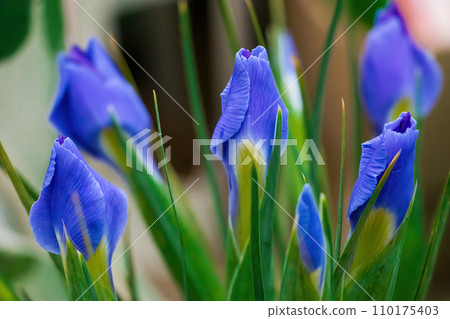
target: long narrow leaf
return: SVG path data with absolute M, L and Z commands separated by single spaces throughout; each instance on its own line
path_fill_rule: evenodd
M 337 223 L 335 244 L 334 253 L 334 259 L 338 260 L 340 255 L 341 241 L 342 226 L 343 204 L 343 196 L 344 188 L 343 181 L 344 183 L 345 149 L 345 133 L 346 129 L 345 110 L 345 106 L 343 98 L 342 100 L 342 126 L 341 149 L 341 157 L 340 170 L 339 191 L 338 212 Z
M 255 31 L 257 40 L 259 44 L 266 48 L 267 48 L 266 42 L 257 16 L 254 6 L 251 0 L 245 0 L 249 13 L 252 23 L 254 31 Z
M 218 0 L 217 3 L 218 3 L 221 15 L 225 28 L 232 59 L 234 59 L 234 56 L 239 49 L 239 42 L 236 28 L 233 20 L 231 8 L 228 0 Z
M 198 125 L 194 125 L 197 137 L 201 139 L 207 139 L 210 137 L 207 126 L 201 94 L 199 80 L 197 73 L 195 57 L 191 32 L 191 25 L 189 15 L 188 5 L 186 1 L 180 1 L 178 5 L 181 38 L 183 50 L 185 73 L 186 71 L 186 79 L 190 101 L 192 106 L 194 117 L 198 121 Z M 210 187 L 215 209 L 216 217 L 221 235 L 224 242 L 226 237 L 226 231 L 225 214 L 219 190 L 218 183 L 214 170 L 212 162 L 206 160 L 204 166 Z
M 175 204 L 170 182 L 166 159 L 162 137 L 162 131 L 160 121 L 158 105 L 157 100 L 156 93 L 157 92 L 153 91 L 156 117 L 158 132 L 159 130 L 159 135 L 161 147 L 162 156 L 164 163 L 165 174 L 172 208 L 174 212 L 175 220 L 178 231 L 181 250 L 181 257 L 183 276 L 183 283 L 186 300 L 189 300 L 188 290 L 187 275 L 187 271 L 185 251 L 182 232 L 180 227 L 180 223 L 176 209 L 176 205 Z
M 420 283 L 415 296 L 415 300 L 424 300 L 426 296 L 431 280 L 438 255 L 441 242 L 445 229 L 450 209 L 450 173 L 447 178 L 446 184 L 440 204 L 437 213 L 435 220 L 434 225 L 429 244 L 425 263 L 423 267 Z
M 282 115 L 280 110 L 278 111 L 275 138 L 276 142 L 273 148 L 268 167 L 264 194 L 261 201 L 260 212 L 261 238 L 261 260 L 264 284 L 265 291 L 264 292 L 267 300 L 273 300 L 274 296 L 273 269 L 273 241 L 274 225 L 275 203 L 273 199 L 276 198 L 278 185 L 280 165 L 281 147 L 282 125 Z M 256 184 L 253 180 L 251 184 Z
M 255 300 L 260 301 L 265 301 L 264 292 L 264 285 L 262 273 L 261 260 L 261 249 L 260 226 L 260 221 L 259 198 L 258 194 L 259 190 L 257 182 L 257 174 L 256 169 L 254 165 L 252 165 L 252 175 L 251 198 L 251 234 L 250 238 L 251 248 L 252 270 L 253 285 L 254 291 Z
M 322 192 L 320 195 L 320 201 L 319 210 L 324 232 L 324 236 L 326 245 L 327 252 L 326 257 L 326 261 L 324 281 L 324 285 L 322 297 L 323 300 L 329 300 L 327 301 L 335 300 L 334 292 L 333 273 L 335 261 L 331 256 L 333 256 L 333 244 L 332 237 L 331 218 L 327 198 Z

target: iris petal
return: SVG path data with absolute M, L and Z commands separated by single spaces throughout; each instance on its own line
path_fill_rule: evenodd
M 325 262 L 324 241 L 323 231 L 317 208 L 311 188 L 308 184 L 305 184 L 299 198 L 297 206 L 297 217 L 298 221 L 297 232 L 297 236 L 299 244 L 300 253 L 302 260 L 310 272 L 313 273 L 322 266 L 322 271 Z
M 409 33 L 406 25 L 395 3 L 391 2 L 385 9 L 378 12 L 374 28 L 369 32 L 362 57 L 361 74 L 361 91 L 367 111 L 375 125 L 378 132 L 382 131 L 384 123 L 388 121 L 392 111 L 399 102 L 404 99 L 409 100 L 417 113 L 422 116 L 426 116 L 436 102 L 442 87 L 442 72 L 437 62 L 431 54 L 417 45 Z

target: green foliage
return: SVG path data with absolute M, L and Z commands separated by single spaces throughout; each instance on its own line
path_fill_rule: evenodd
M 429 244 L 425 262 L 423 269 L 418 289 L 415 296 L 415 300 L 424 300 L 426 296 L 431 280 L 435 265 L 438 255 L 440 246 L 445 229 L 450 209 L 450 175 L 449 173 L 446 183 L 443 194 L 435 219 L 434 225 Z
M 126 166 L 126 146 L 127 136 L 114 120 L 115 125 L 112 130 L 104 131 L 103 140 L 114 160 L 125 176 L 135 197 L 143 218 L 148 226 L 148 231 L 152 236 L 173 277 L 180 287 L 183 287 L 183 274 L 181 249 L 179 239 L 179 234 L 173 212 L 171 201 L 167 191 L 167 187 L 159 177 L 148 174 Z M 201 231 L 193 218 L 183 206 L 178 206 L 181 230 L 183 234 L 188 274 L 188 294 L 190 300 L 223 300 L 224 296 L 222 284 L 214 267 L 214 263 Z M 133 148 L 132 155 L 133 164 L 140 160 Z M 176 202 L 190 189 L 189 188 L 175 200 Z
M 301 259 L 297 235 L 297 225 L 295 221 L 294 223 L 286 255 L 286 258 L 283 271 L 280 293 L 280 300 L 285 301 L 293 301 L 297 300 L 314 301 L 320 299 L 317 289 L 312 280 L 311 275 Z
M 64 49 L 64 23 L 63 18 L 62 5 L 61 0 L 42 0 L 42 11 L 45 31 L 45 35 L 50 53 L 56 56 L 57 53 Z
M 20 47 L 24 42 L 30 29 L 31 9 L 31 0 L 0 0 L 0 61 L 13 55 Z

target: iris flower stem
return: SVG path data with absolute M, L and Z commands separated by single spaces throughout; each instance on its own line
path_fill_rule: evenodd
M 258 43 L 264 47 L 267 48 L 266 41 L 265 41 L 263 33 L 253 4 L 251 0 L 245 0 L 246 5 L 248 9 L 254 30 L 255 31 Z
M 162 159 L 163 157 L 166 180 L 168 187 L 170 198 L 173 208 L 176 224 L 178 229 L 180 246 L 181 254 L 181 258 L 183 273 L 184 291 L 186 300 L 189 300 L 188 292 L 187 273 L 187 265 L 185 251 L 181 229 L 177 213 L 170 183 L 164 148 L 163 146 L 162 133 L 160 121 L 158 105 L 157 100 L 156 93 L 157 92 L 153 91 L 154 98 L 155 112 L 157 124 L 161 145 Z
M 237 32 L 235 26 L 235 24 L 233 20 L 232 13 L 228 0 L 218 0 L 219 7 L 223 22 L 224 22 L 227 37 L 231 53 L 233 60 L 236 53 L 239 49 L 239 42 Z M 184 3 L 185 1 L 179 2 Z
M 313 110 L 313 130 L 314 134 L 313 137 L 316 141 L 320 138 L 322 113 L 324 97 L 324 92 L 328 70 L 328 66 L 332 47 L 333 40 L 337 27 L 338 22 L 341 15 L 344 3 L 344 0 L 337 0 L 336 6 L 334 12 L 333 18 L 329 29 L 326 41 L 323 58 L 320 70 L 319 78 L 317 87 L 316 92 Z
M 338 212 L 337 223 L 335 244 L 334 253 L 334 260 L 338 260 L 340 255 L 341 241 L 342 226 L 343 204 L 343 195 L 344 187 L 343 183 L 344 179 L 345 149 L 345 133 L 346 129 L 345 112 L 345 107 L 344 100 L 342 100 L 342 127 L 341 150 L 341 155 L 340 172 L 339 189 L 338 208 Z
M 188 6 L 186 1 L 180 1 L 178 5 L 181 38 L 183 50 L 184 62 L 186 74 L 186 78 L 190 100 L 195 118 L 199 123 L 199 125 L 194 125 L 197 137 L 201 139 L 208 139 L 210 135 L 208 131 L 200 89 L 198 76 L 197 72 L 191 32 L 191 27 Z M 211 189 L 216 216 L 220 232 L 222 236 L 223 242 L 225 242 L 226 234 L 225 212 L 224 212 L 219 190 L 217 179 L 214 173 L 214 169 L 213 165 L 210 161 L 206 161 L 204 166 Z

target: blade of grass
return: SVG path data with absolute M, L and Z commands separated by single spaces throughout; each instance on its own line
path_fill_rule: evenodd
M 20 177 L 14 168 L 1 142 L 0 143 L 0 163 L 4 168 L 10 179 L 19 197 L 22 204 L 26 210 L 27 214 L 29 214 L 31 207 L 34 202 L 22 181 Z
M 316 142 L 320 138 L 322 113 L 324 96 L 324 92 L 326 81 L 330 56 L 332 50 L 332 46 L 333 40 L 337 27 L 338 22 L 341 15 L 344 3 L 344 0 L 337 0 L 331 24 L 328 33 L 325 45 L 324 53 L 319 76 L 318 84 L 316 90 L 313 112 L 312 126 L 314 129 L 314 133 L 313 137 Z
M 326 244 L 327 253 L 326 256 L 326 265 L 325 272 L 324 285 L 322 297 L 322 300 L 326 300 L 328 301 L 335 300 L 334 292 L 333 275 L 334 263 L 331 257 L 333 254 L 333 247 L 332 236 L 331 219 L 330 212 L 328 206 L 328 202 L 325 194 L 321 193 L 320 196 L 320 203 L 319 207 L 320 215 L 323 226 Z
M 261 263 L 261 254 L 260 219 L 259 200 L 258 191 L 259 193 L 258 185 L 255 181 L 257 180 L 257 174 L 255 166 L 252 163 L 252 176 L 251 197 L 251 237 L 250 239 L 251 243 L 252 271 L 254 294 L 256 301 L 265 301 L 264 286 Z
M 186 1 L 180 1 L 178 5 L 181 39 L 183 49 L 184 63 L 186 74 L 186 79 L 190 100 L 195 118 L 196 118 L 200 125 L 194 125 L 197 137 L 201 139 L 208 139 L 210 136 L 208 131 L 200 89 L 195 59 L 192 37 L 188 6 Z M 213 198 L 213 203 L 215 206 L 215 211 L 220 233 L 221 233 L 223 242 L 225 244 L 226 232 L 225 213 L 223 207 L 218 185 L 217 179 L 214 173 L 214 169 L 213 164 L 209 161 L 205 161 L 204 166 Z
M 345 112 L 345 104 L 342 98 L 342 126 L 341 149 L 341 155 L 340 172 L 339 191 L 338 208 L 338 212 L 337 223 L 335 244 L 334 253 L 334 259 L 337 260 L 339 259 L 341 246 L 342 220 L 343 210 L 343 193 L 344 189 L 343 183 L 344 179 L 345 145 L 345 133 L 346 129 Z
M 239 42 L 237 32 L 235 26 L 235 24 L 233 20 L 232 13 L 228 0 L 217 0 L 218 3 L 222 19 L 224 23 L 226 33 L 232 58 L 233 60 L 235 55 L 238 51 L 240 47 L 239 46 Z
M 155 110 L 156 115 L 157 127 L 158 128 L 161 145 L 162 159 L 163 157 L 166 178 L 166 182 L 167 182 L 170 199 L 174 213 L 176 224 L 178 230 L 180 247 L 181 249 L 181 256 L 183 276 L 184 288 L 185 296 L 186 300 L 189 300 L 188 292 L 187 275 L 187 265 L 186 260 L 184 243 L 177 212 L 171 187 L 170 182 L 167 166 L 165 154 L 162 137 L 162 133 L 160 121 L 159 112 L 156 93 L 157 92 L 153 91 Z
M 253 4 L 251 0 L 245 0 L 246 5 L 248 9 L 251 20 L 256 36 L 257 40 L 259 44 L 266 48 L 268 48 L 265 41 L 264 37 L 258 18 Z
M 415 300 L 424 300 L 426 296 L 431 280 L 438 255 L 440 246 L 445 229 L 450 209 L 450 173 L 447 178 L 446 184 L 440 204 L 436 216 L 432 233 L 431 235 L 425 262 L 422 272 L 420 282 L 415 295 Z
M 126 280 L 128 287 L 130 295 L 132 301 L 139 301 L 139 297 L 137 284 L 135 274 L 135 269 L 131 247 L 130 242 L 129 231 L 126 231 L 126 232 L 123 238 L 125 247 L 130 247 L 130 251 L 124 256 L 125 260 L 126 268 L 126 274 L 127 272 Z

